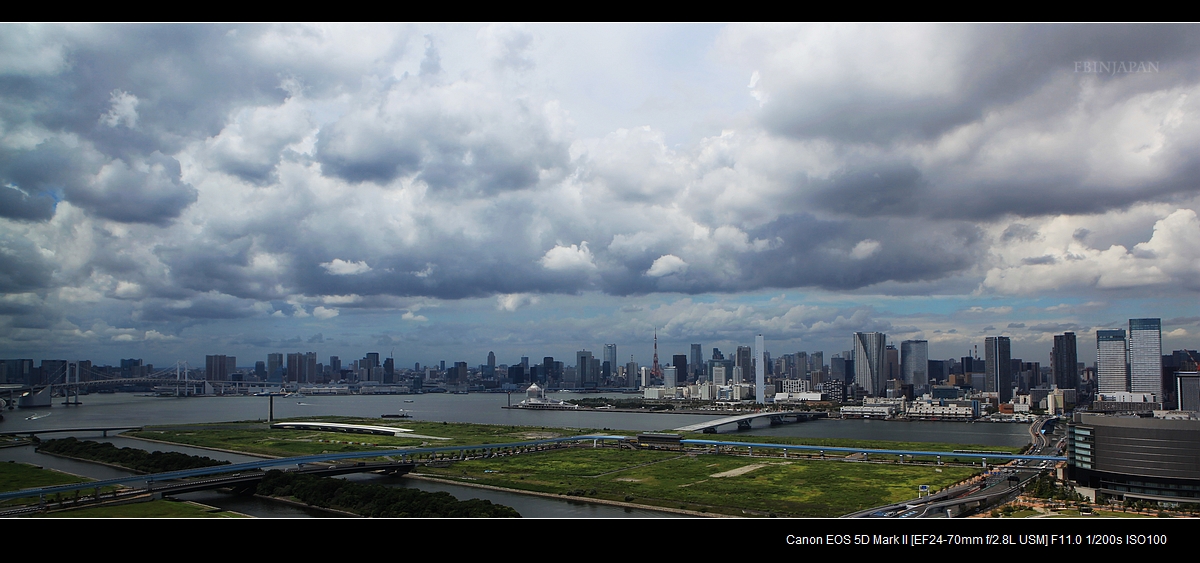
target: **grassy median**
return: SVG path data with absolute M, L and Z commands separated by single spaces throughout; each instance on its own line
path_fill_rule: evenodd
M 445 467 L 419 468 L 420 473 L 473 484 L 482 484 L 573 497 L 590 498 L 732 515 L 831 517 L 916 497 L 919 485 L 928 485 L 936 491 L 977 473 L 973 468 L 790 459 L 627 450 L 612 448 L 572 448 L 507 457 L 464 461 Z
M 810 454 L 792 451 L 786 459 L 774 448 L 756 448 L 751 458 L 743 447 L 719 454 L 606 447 L 574 447 L 509 456 L 456 462 L 440 467 L 421 466 L 417 472 L 470 484 L 483 484 L 525 491 L 733 515 L 831 517 L 916 497 L 919 485 L 938 490 L 977 474 L 979 468 L 901 463 L 885 456 L 871 454 L 871 462 L 847 461 L 844 454 L 827 453 L 825 461 L 806 457 Z M 266 423 L 239 423 L 147 428 L 131 435 L 168 442 L 275 456 L 361 451 L 367 453 L 388 448 L 455 446 L 504 443 L 596 433 L 634 434 L 592 429 L 575 429 L 327 417 L 309 420 L 391 426 L 412 430 L 411 435 L 398 437 L 303 430 L 272 429 Z M 956 449 L 1016 452 L 1019 448 L 930 443 L 693 434 L 685 437 L 747 442 L 951 452 Z M 942 459 L 952 461 L 953 453 Z

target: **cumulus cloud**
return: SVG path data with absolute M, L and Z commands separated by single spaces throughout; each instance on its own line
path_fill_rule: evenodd
M 79 305 L 123 331 L 94 341 L 213 331 L 203 346 L 224 346 L 217 334 L 232 323 L 263 323 L 262 333 L 308 317 L 339 338 L 366 318 L 428 322 L 414 341 L 442 336 L 462 347 L 520 331 L 507 323 L 567 306 L 604 301 L 633 334 L 674 321 L 664 334 L 736 338 L 733 331 L 767 330 L 805 339 L 832 338 L 849 329 L 925 330 L 957 347 L 990 322 L 1042 337 L 1036 326 L 1102 324 L 1092 317 L 1130 296 L 1175 300 L 1196 293 L 1200 155 L 1200 51 L 1188 26 L 731 25 L 704 36 L 687 27 L 291 25 L 12 26 L 0 39 L 0 292 L 0 350 L 47 349 L 78 321 Z M 938 326 L 885 318 L 864 304 L 879 294 L 921 297 L 946 314 Z M 837 296 L 857 303 L 834 311 L 734 303 L 778 288 L 815 302 Z M 418 314 L 419 307 L 450 303 L 463 314 L 523 311 L 480 331 Z M 1075 72 L 1074 60 L 1156 60 L 1166 72 L 1104 76 Z M 530 338 L 589 340 L 603 321 L 540 334 Z M 1007 298 L 1049 294 L 1064 308 L 1023 305 L 1020 320 Z M 672 316 L 649 297 L 695 295 Z M 975 299 L 996 299 L 974 312 L 962 310 Z
M 66 187 L 67 199 L 103 218 L 121 222 L 144 223 L 164 225 L 179 216 L 185 208 L 195 202 L 199 192 L 188 183 L 182 182 L 179 161 L 157 152 L 144 159 L 137 159 L 130 163 L 123 160 L 114 160 L 102 166 L 98 172 L 84 183 Z
M 578 245 L 573 244 L 566 246 L 559 244 L 547 251 L 539 261 L 544 269 L 559 271 L 594 271 L 597 267 L 593 260 L 592 254 L 588 247 L 587 240 Z
M 340 259 L 335 259 L 329 262 L 321 263 L 321 265 L 329 274 L 338 276 L 355 275 L 362 274 L 373 270 L 365 261 L 352 262 Z
M 503 23 L 497 23 L 489 25 L 478 32 L 478 36 L 484 45 L 484 50 L 488 58 L 496 67 L 522 71 L 532 69 L 535 65 L 530 52 L 533 46 L 535 39 L 533 34 L 521 24 Z
M 850 256 L 855 259 L 860 260 L 867 258 L 878 252 L 881 246 L 879 242 L 871 239 L 867 239 L 857 243 L 851 251 Z
M 536 304 L 540 302 L 540 298 L 535 295 L 520 293 L 514 294 L 504 294 L 496 296 L 497 302 L 496 309 L 511 312 L 527 306 Z
M 318 319 L 324 320 L 339 316 L 339 310 L 336 308 L 327 308 L 323 306 L 318 306 L 313 309 L 312 315 Z
M 659 277 L 686 272 L 689 265 L 682 259 L 672 254 L 668 254 L 657 258 L 646 272 L 646 276 Z
M 1195 211 L 1188 209 L 1177 209 L 1154 222 L 1152 234 L 1148 240 L 1134 244 L 1131 249 L 1117 243 L 1105 248 L 1092 247 L 1073 236 L 1072 223 L 1085 219 L 1061 217 L 1048 221 L 1046 240 L 1033 246 L 1010 246 L 1005 249 L 1005 263 L 989 270 L 980 287 L 1000 293 L 1020 294 L 1081 288 L 1118 289 L 1175 285 L 1194 291 L 1200 288 L 1197 278 L 1200 273 L 1200 253 L 1193 241 L 1200 240 L 1200 222 Z M 1033 260 L 1019 255 L 1032 251 L 1046 253 Z
M 119 90 L 115 90 L 110 94 L 111 108 L 100 118 L 100 122 L 109 127 L 125 126 L 130 129 L 136 128 L 138 119 L 137 108 L 139 101 L 135 95 Z
M 314 129 L 302 100 L 290 96 L 283 104 L 276 106 L 262 106 L 242 108 L 233 116 L 221 132 L 204 141 L 217 169 L 263 186 L 275 178 L 277 165 L 285 155 L 285 149 L 302 142 Z
M 414 86 L 402 81 L 363 100 L 335 122 L 321 129 L 315 152 L 326 173 L 348 181 L 387 184 L 399 178 L 415 178 L 436 191 L 464 195 L 479 195 L 535 187 L 546 173 L 565 167 L 568 162 L 567 143 L 554 123 L 558 118 L 555 104 L 531 105 L 530 101 L 502 99 L 496 91 L 479 82 L 457 81 L 446 84 Z

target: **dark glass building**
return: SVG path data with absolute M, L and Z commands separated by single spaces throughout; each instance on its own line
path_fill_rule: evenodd
M 1052 373 L 1053 381 L 1057 388 L 1064 389 L 1078 389 L 1079 378 L 1076 337 L 1074 332 L 1065 332 L 1064 334 L 1054 336 L 1054 342 L 1052 352 Z
M 1068 477 L 1100 497 L 1130 498 L 1174 502 L 1200 502 L 1200 420 L 1179 420 L 1076 413 L 1068 429 Z

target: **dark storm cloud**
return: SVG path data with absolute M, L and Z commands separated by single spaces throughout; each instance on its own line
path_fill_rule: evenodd
M 45 288 L 51 285 L 52 279 L 53 265 L 47 261 L 33 244 L 26 240 L 0 231 L 0 293 L 18 293 Z
M 57 139 L 49 139 L 28 150 L 0 149 L 0 216 L 25 220 L 46 220 L 53 216 L 55 209 L 55 193 L 60 193 L 64 188 L 78 184 L 81 175 L 96 167 L 86 161 L 77 149 L 68 146 Z
M 274 287 L 278 280 L 253 275 L 247 268 L 250 264 L 250 254 L 251 240 L 247 237 L 240 237 L 217 244 L 196 244 L 161 246 L 155 252 L 163 263 L 169 267 L 174 284 L 180 287 L 200 292 L 216 291 L 239 298 L 267 299 L 284 297 L 276 294 Z
M 1193 180 L 1200 174 L 1200 154 L 1168 157 L 1162 168 L 1171 172 L 1168 176 L 1160 180 L 1149 180 L 1134 186 L 1111 183 L 1106 184 L 1085 177 L 1089 171 L 1085 169 L 1065 177 L 1052 177 L 1016 180 L 1004 178 L 990 179 L 973 184 L 969 191 L 958 189 L 962 186 L 942 185 L 930 191 L 922 206 L 923 214 L 930 217 L 951 216 L 967 219 L 992 220 L 1010 214 L 1025 217 L 1035 217 L 1050 214 L 1080 215 L 1101 213 L 1114 209 L 1126 208 L 1136 203 L 1150 201 L 1172 201 L 1179 198 L 1200 194 L 1200 185 Z M 1082 228 L 1077 236 L 1085 237 L 1088 231 Z
M 317 157 L 326 173 L 353 182 L 387 183 L 397 178 L 411 176 L 426 183 L 436 191 L 488 195 L 498 192 L 535 187 L 543 171 L 565 168 L 569 164 L 568 143 L 557 137 L 541 110 L 522 100 L 500 100 L 477 84 L 463 83 L 426 87 L 407 79 L 392 86 L 375 105 L 361 107 L 321 130 L 318 137 Z
M 645 276 L 645 272 L 660 254 L 654 249 L 605 268 L 600 274 L 604 291 L 617 295 L 636 294 L 665 290 L 686 293 L 731 292 L 771 288 L 811 287 L 842 291 L 851 290 L 885 282 L 911 282 L 939 280 L 973 266 L 983 251 L 981 230 L 972 224 L 951 222 L 914 227 L 911 222 L 900 220 L 875 221 L 822 219 L 808 214 L 788 214 L 749 232 L 749 239 L 770 241 L 767 249 L 731 252 L 721 257 L 732 261 L 732 267 L 719 269 L 689 268 L 686 272 L 658 278 Z
M 160 299 L 147 299 L 142 301 L 139 310 L 133 315 L 136 320 L 151 322 L 198 320 L 218 320 L 247 318 L 261 312 L 254 308 L 254 301 L 239 299 L 223 295 L 199 295 L 187 300 L 179 301 Z
M 290 40 L 296 49 L 330 40 L 319 30 L 301 26 L 279 28 L 260 25 L 97 25 L 22 27 L 13 32 L 39 31 L 46 45 L 62 52 L 66 62 L 44 73 L 0 73 L 0 115 L 8 128 L 30 125 L 58 134 L 73 135 L 84 141 L 69 147 L 51 138 L 32 150 L 12 150 L 0 155 L 0 183 L 12 183 L 30 195 L 25 199 L 3 192 L 0 216 L 25 219 L 46 219 L 54 207 L 39 196 L 51 189 L 63 189 L 67 197 L 99 216 L 118 221 L 164 224 L 197 198 L 194 188 L 179 181 L 178 164 L 165 163 L 162 154 L 176 154 L 192 141 L 221 133 L 233 109 L 249 104 L 277 105 L 289 95 L 279 85 L 287 78 L 313 95 L 359 82 L 365 73 L 386 69 L 389 62 L 402 55 L 406 35 L 397 32 L 386 39 L 394 43 L 382 59 L 356 64 L 313 57 L 284 56 L 270 52 L 270 45 Z M 285 141 L 257 138 L 248 143 L 252 148 L 267 141 L 275 154 L 216 155 L 218 168 L 261 184 L 268 180 Z M 134 168 L 143 163 L 167 167 L 164 175 L 139 175 Z M 118 169 L 107 177 L 90 178 L 104 162 Z M 120 115 L 114 114 L 118 100 L 131 101 Z M 95 153 L 84 161 L 89 146 Z
M 911 216 L 920 210 L 925 199 L 923 192 L 924 183 L 920 171 L 910 164 L 889 164 L 878 163 L 842 171 L 827 181 L 813 183 L 813 201 L 827 210 L 863 217 L 882 216 Z
M 853 289 L 887 281 L 907 282 L 936 280 L 973 266 L 982 251 L 982 234 L 978 227 L 967 223 L 944 222 L 939 224 L 917 225 L 905 220 L 831 222 L 806 215 L 786 215 L 751 232 L 751 238 L 783 241 L 777 247 L 761 252 L 741 254 L 740 260 L 747 287 L 796 287 L 813 286 L 834 290 Z M 854 251 L 874 246 L 870 254 L 855 256 Z
M 46 220 L 52 217 L 55 211 L 56 203 L 52 196 L 47 193 L 37 193 L 31 195 L 17 188 L 4 185 L 0 185 L 0 216 L 20 220 Z
M 930 139 L 964 123 L 980 119 L 988 110 L 1030 96 L 1055 77 L 1076 71 L 1076 61 L 1154 61 L 1181 79 L 1194 78 L 1200 69 L 1195 63 L 1200 57 L 1200 40 L 1188 25 L 993 25 L 951 26 L 921 30 L 940 38 L 929 52 L 877 52 L 878 60 L 863 61 L 846 60 L 827 75 L 810 75 L 809 68 L 797 60 L 789 75 L 778 78 L 781 87 L 774 89 L 760 119 L 763 126 L 777 133 L 802 138 L 818 137 L 851 142 L 888 143 L 898 139 Z M 912 88 L 910 81 L 922 82 L 947 82 L 946 87 Z M 875 26 L 874 30 L 884 36 L 902 30 L 901 26 Z M 844 52 L 856 53 L 854 44 L 841 45 Z M 846 41 L 858 41 L 862 38 L 846 34 Z
M 1037 230 L 1021 223 L 1012 223 L 1004 231 L 1001 237 L 1002 242 L 1021 241 L 1028 241 L 1036 239 L 1038 234 Z
M 120 222 L 145 223 L 165 225 L 178 216 L 187 207 L 196 201 L 199 192 L 189 184 L 180 181 L 180 166 L 177 160 L 154 151 L 148 158 L 132 167 L 124 161 L 116 160 L 104 166 L 91 182 L 68 186 L 65 191 L 68 200 L 92 212 L 98 216 Z M 139 166 L 149 168 L 142 171 Z
M 424 296 L 448 299 L 483 297 L 498 294 L 526 292 L 557 293 L 573 293 L 583 288 L 586 279 L 573 274 L 547 271 L 536 262 L 540 255 L 528 254 L 513 247 L 506 253 L 497 253 L 491 250 L 496 241 L 483 244 L 460 241 L 446 241 L 444 246 L 455 250 L 446 253 L 438 247 L 406 255 L 385 256 L 374 260 L 371 271 L 352 275 L 334 275 L 319 264 L 328 262 L 330 258 L 316 258 L 305 252 L 297 252 L 297 265 L 289 278 L 297 292 L 309 295 L 361 295 Z M 428 275 L 417 275 L 428 271 Z

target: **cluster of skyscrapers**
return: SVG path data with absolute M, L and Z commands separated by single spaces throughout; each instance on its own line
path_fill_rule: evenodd
M 1163 393 L 1163 382 L 1161 332 L 1161 320 L 1156 318 L 1129 319 L 1128 332 L 1124 329 L 1109 329 L 1097 331 L 1097 356 L 1096 371 L 1098 390 L 1101 394 L 1132 393 L 1152 394 L 1161 397 Z

